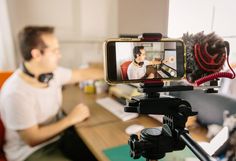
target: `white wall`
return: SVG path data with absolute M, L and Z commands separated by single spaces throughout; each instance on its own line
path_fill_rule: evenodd
M 169 0 L 119 0 L 119 7 L 118 5 L 119 14 L 118 18 L 119 32 L 121 34 L 138 34 L 146 32 L 157 32 L 161 33 L 164 35 L 168 34 L 167 33 L 168 17 Z
M 230 62 L 236 64 L 236 21 L 235 17 L 236 13 L 236 0 L 223 0 L 225 1 L 219 0 L 188 0 L 189 1 L 183 0 L 169 0 L 169 5 L 170 3 L 169 10 L 168 37 L 181 37 L 185 32 L 194 33 L 192 34 L 203 31 L 207 34 L 207 33 L 214 32 L 225 40 L 229 41 L 231 53 L 230 54 Z
M 0 39 L 0 70 L 13 70 L 16 68 L 15 57 L 15 53 L 14 46 L 11 29 L 10 26 L 9 14 L 6 0 L 0 0 Z
M 109 37 L 117 37 L 117 0 L 101 0 L 97 1 L 91 0 L 19 0 L 8 0 L 8 6 L 10 14 L 13 34 L 14 34 L 15 44 L 18 44 L 17 39 L 17 35 L 22 28 L 27 25 L 48 25 L 55 26 L 56 30 L 56 34 L 59 39 L 61 47 L 61 51 L 63 56 L 61 63 L 64 66 L 75 68 L 82 64 L 90 62 L 102 62 L 102 44 L 103 40 Z M 17 53 L 19 57 L 19 49 Z
M 169 5 L 168 36 L 171 37 L 182 37 L 183 33 L 189 32 L 190 33 L 196 33 L 202 31 L 206 31 L 204 32 L 208 33 L 212 30 L 213 2 L 215 0 L 197 0 L 199 1 L 193 0 L 187 0 L 189 1 L 183 0 L 170 0 Z
M 10 14 L 11 24 L 16 46 L 17 46 L 17 35 L 22 28 L 27 25 L 48 25 L 55 26 L 57 35 L 60 42 L 63 58 L 60 63 L 64 66 L 74 68 L 89 62 L 102 62 L 102 44 L 105 39 L 113 37 L 118 37 L 119 33 L 126 34 L 139 34 L 145 32 L 161 32 L 165 34 L 167 30 L 168 4 L 168 0 L 91 0 L 8 0 L 8 6 Z M 17 49 L 18 62 L 20 62 L 19 51 Z

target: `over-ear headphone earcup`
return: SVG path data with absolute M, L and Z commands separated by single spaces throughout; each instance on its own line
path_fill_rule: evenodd
M 144 62 L 138 62 L 135 60 L 134 59 L 134 63 L 140 66 L 141 68 L 144 64 Z
M 53 73 L 47 73 L 39 75 L 38 80 L 39 82 L 46 83 L 48 84 L 49 82 L 53 77 Z
M 139 62 L 139 66 L 141 66 L 141 68 L 144 64 L 144 62 Z

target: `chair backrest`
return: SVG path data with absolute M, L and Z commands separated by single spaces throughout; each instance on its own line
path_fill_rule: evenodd
M 13 72 L 11 71 L 0 71 L 0 90 L 3 84 L 7 79 L 8 77 L 12 75 Z
M 0 118 L 0 161 L 7 161 L 3 151 L 3 146 L 5 142 L 5 129 L 3 123 L 1 119 L 1 116 Z M 0 90 L 2 86 L 7 79 L 11 76 L 13 72 L 11 71 L 0 71 Z
M 6 159 L 3 151 L 3 147 L 5 140 L 4 135 L 5 137 L 5 131 L 1 118 L 0 119 L 0 161 L 6 161 Z
M 120 65 L 121 70 L 121 74 L 122 80 L 128 80 L 127 70 L 129 65 L 133 62 L 131 61 L 127 61 L 123 63 Z

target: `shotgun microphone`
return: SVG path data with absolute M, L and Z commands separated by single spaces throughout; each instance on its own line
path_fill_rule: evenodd
M 196 83 L 194 84 L 199 85 L 208 81 L 216 79 L 222 77 L 226 77 L 232 79 L 236 76 L 229 64 L 229 43 L 214 33 L 215 32 L 205 35 L 203 31 L 198 33 L 194 35 L 188 33 L 184 34 L 182 38 L 186 46 L 186 76 L 187 80 L 191 83 Z M 231 69 L 232 73 L 226 72 L 220 72 L 223 68 L 226 60 L 228 64 L 230 69 Z

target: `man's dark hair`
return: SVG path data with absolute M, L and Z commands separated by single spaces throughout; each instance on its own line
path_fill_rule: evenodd
M 140 56 L 141 52 L 140 50 L 144 49 L 144 46 L 135 46 L 133 49 L 133 54 L 134 58 L 137 58 L 137 54 L 139 54 Z
M 54 28 L 49 26 L 28 26 L 24 28 L 19 34 L 20 47 L 21 53 L 25 61 L 28 61 L 32 59 L 32 57 L 31 53 L 32 49 L 39 49 L 43 54 L 43 50 L 47 47 L 43 40 L 41 36 L 44 34 L 53 34 L 54 32 Z

